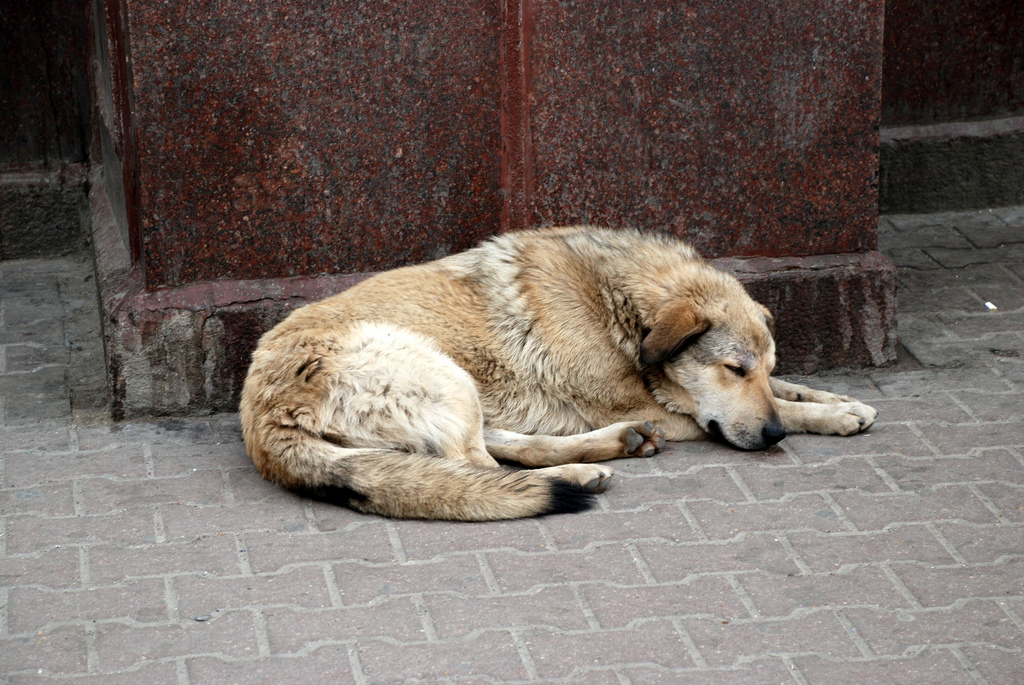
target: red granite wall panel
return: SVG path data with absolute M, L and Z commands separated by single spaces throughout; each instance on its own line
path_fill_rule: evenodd
M 885 10 L 884 81 L 881 118 L 885 126 L 927 124 L 1024 114 L 1024 4 L 1017 0 L 961 0 L 952 4 L 930 0 L 887 0 Z
M 688 239 L 707 255 L 804 255 L 867 250 L 875 245 L 878 104 L 881 78 L 882 0 L 859 2 L 840 0 L 722 0 L 715 2 L 664 0 L 532 0 L 534 24 L 530 47 L 534 184 L 531 199 L 531 224 L 594 223 L 671 231 Z
M 394 0 L 386 3 L 350 0 L 285 0 L 225 3 L 128 0 L 138 138 L 144 268 L 148 290 L 206 280 L 265 278 L 306 274 L 375 271 L 460 251 L 499 229 L 501 217 L 500 162 L 499 4 L 477 0 L 437 4 L 426 0 Z

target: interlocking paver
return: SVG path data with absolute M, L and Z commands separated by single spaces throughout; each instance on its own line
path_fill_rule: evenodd
M 106 383 L 90 262 L 77 258 L 0 263 L 0 680 L 11 685 L 262 682 L 398 683 L 408 679 L 464 685 L 522 682 L 589 684 L 916 683 L 1024 683 L 1024 243 L 1024 207 L 881 219 L 879 245 L 899 266 L 901 359 L 895 368 L 832 372 L 790 380 L 868 400 L 881 412 L 870 432 L 850 438 L 793 435 L 771 450 L 746 454 L 713 441 L 673 444 L 655 458 L 623 461 L 597 508 L 585 514 L 482 524 L 385 520 L 299 497 L 264 480 L 246 458 L 236 415 L 110 423 L 100 411 Z

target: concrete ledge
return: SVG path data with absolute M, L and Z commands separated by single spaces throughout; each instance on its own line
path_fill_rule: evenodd
M 370 274 L 217 282 L 146 293 L 138 267 L 132 267 L 100 179 L 94 179 L 91 199 L 108 373 L 112 391 L 112 412 L 115 418 L 151 415 L 182 415 L 234 410 L 254 347 L 260 335 L 297 307 L 350 287 Z M 855 254 L 792 258 L 720 259 L 712 262 L 742 279 L 754 295 L 775 311 L 779 338 L 779 372 L 806 373 L 837 366 L 883 365 L 896 360 L 896 269 L 877 252 Z
M 1024 117 L 1011 117 L 995 120 L 881 128 L 879 195 L 880 212 L 910 213 L 1005 206 L 1024 204 Z
M 11 170 L 0 172 L 0 260 L 64 256 L 81 251 L 88 243 L 87 172 L 82 164 L 68 164 L 58 170 Z

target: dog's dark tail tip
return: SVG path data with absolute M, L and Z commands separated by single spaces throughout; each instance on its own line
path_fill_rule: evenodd
M 552 481 L 550 502 L 549 507 L 540 515 L 575 513 L 587 510 L 595 504 L 594 494 L 573 483 L 557 479 Z

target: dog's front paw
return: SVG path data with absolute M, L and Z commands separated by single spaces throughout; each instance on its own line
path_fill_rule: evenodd
M 833 413 L 832 421 L 826 421 L 826 427 L 830 430 L 822 430 L 821 433 L 845 436 L 852 435 L 865 430 L 872 425 L 877 415 L 877 410 L 870 406 L 852 399 L 852 401 L 842 402 L 827 405 Z
M 626 456 L 635 456 L 650 457 L 663 449 L 666 443 L 664 430 L 649 420 L 640 424 L 629 427 L 623 432 L 622 439 Z

